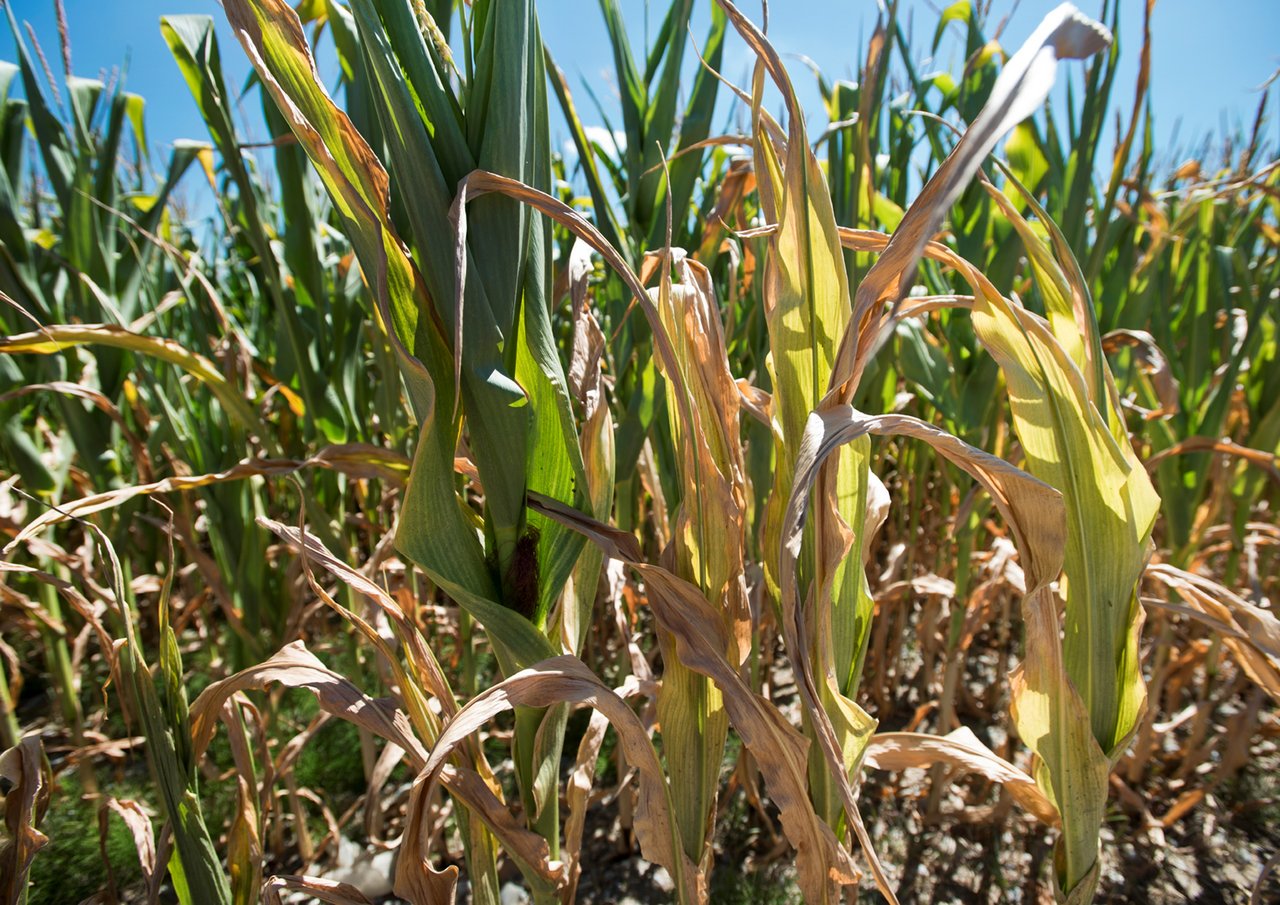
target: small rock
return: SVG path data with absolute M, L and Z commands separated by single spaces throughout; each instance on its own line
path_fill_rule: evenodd
M 367 897 L 376 898 L 390 894 L 392 890 L 392 880 L 394 852 L 389 850 L 368 849 L 344 837 L 339 840 L 337 863 L 334 868 L 321 874 L 323 878 L 351 885 L 361 890 Z
M 526 890 L 517 884 L 509 881 L 500 888 L 500 899 L 501 905 L 529 905 L 530 898 Z
M 664 893 L 670 894 L 675 891 L 675 883 L 666 868 L 660 866 L 650 875 L 650 880 L 655 887 Z

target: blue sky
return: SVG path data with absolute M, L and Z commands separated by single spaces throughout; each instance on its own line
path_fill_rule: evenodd
M 1152 86 L 1157 138 L 1168 156 L 1198 146 L 1203 136 L 1250 123 L 1259 98 L 1256 89 L 1280 64 L 1280 0 L 1160 0 L 1155 8 Z M 75 72 L 90 77 L 128 60 L 128 89 L 146 96 L 148 132 L 154 153 L 176 138 L 204 139 L 204 128 L 161 36 L 157 22 L 162 14 L 198 12 L 216 17 L 229 84 L 238 92 L 248 68 L 215 0 L 66 0 Z M 769 35 L 788 62 L 810 118 L 821 118 L 815 81 L 795 57 L 802 54 L 815 61 L 830 78 L 852 77 L 876 14 L 876 0 L 773 0 Z M 588 80 L 606 105 L 613 96 L 612 60 L 597 4 L 591 0 L 539 0 L 541 21 L 552 54 L 569 77 L 581 115 L 589 122 L 596 116 L 581 85 Z M 942 0 L 901 0 L 903 20 L 913 22 L 923 69 L 958 71 L 964 61 L 958 42 L 944 43 L 936 59 L 925 58 Z M 1137 70 L 1142 0 L 1121 0 L 1122 61 L 1115 98 L 1127 111 Z M 1006 49 L 1013 50 L 1058 0 L 994 0 L 996 19 L 1012 12 L 1001 40 Z M 8 0 L 20 21 L 29 20 L 53 65 L 57 66 L 58 52 L 54 0 Z M 666 0 L 621 0 L 636 46 L 644 39 L 646 20 L 655 31 L 667 6 Z M 750 68 L 750 53 L 735 36 L 728 45 L 723 70 L 728 77 L 745 84 Z M 250 141 L 262 137 L 257 96 L 243 104 L 243 126 Z M 1280 91 L 1273 91 L 1269 132 L 1273 145 L 1280 142 Z M 707 28 L 709 0 L 699 0 L 692 31 L 699 43 Z M 0 27 L 0 59 L 15 60 L 12 36 Z M 1085 11 L 1096 14 L 1101 0 L 1076 0 Z M 742 0 L 742 9 L 758 19 L 759 3 Z M 321 71 L 332 82 L 336 67 L 322 59 Z

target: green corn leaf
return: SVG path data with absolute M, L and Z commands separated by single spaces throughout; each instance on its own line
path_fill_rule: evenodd
M 257 416 L 248 405 L 242 393 L 227 380 L 213 363 L 203 356 L 186 350 L 175 341 L 140 335 L 113 325 L 60 325 L 45 327 L 36 332 L 0 338 L 0 354 L 33 354 L 48 355 L 60 353 L 78 345 L 93 344 L 130 351 L 156 358 L 181 368 L 208 387 L 232 419 L 244 427 L 261 431 L 266 436 Z
M 278 105 L 291 116 L 290 123 L 341 215 L 375 296 L 380 321 L 396 349 L 422 430 L 413 466 L 421 478 L 410 482 L 401 539 L 424 535 L 413 527 L 419 518 L 427 518 L 442 541 L 412 551 L 436 578 L 462 600 L 492 600 L 495 596 L 479 542 L 464 517 L 452 485 L 453 430 L 436 422 L 436 387 L 442 383 L 450 395 L 453 386 L 444 339 L 433 324 L 418 272 L 387 220 L 388 194 L 386 174 L 366 143 L 320 87 L 296 14 L 279 0 L 226 3 L 227 12 L 261 78 Z
M 119 615 L 125 630 L 123 642 L 116 650 L 116 667 L 121 678 L 122 692 L 129 699 L 130 708 L 141 722 L 151 773 L 158 787 L 165 814 L 173 830 L 174 854 L 169 866 L 177 888 L 185 887 L 189 897 L 185 902 L 216 905 L 231 905 L 231 889 L 206 825 L 196 788 L 197 771 L 194 763 L 183 759 L 181 752 L 188 749 L 189 729 L 181 711 L 166 710 L 146 661 L 135 626 L 132 599 L 125 590 L 122 569 L 116 553 L 105 534 L 90 523 L 86 522 L 105 555 Z M 162 677 L 167 685 L 182 679 L 169 674 Z M 186 736 L 179 747 L 178 734 Z
M 979 338 L 1001 366 L 1010 395 L 1014 424 L 1032 473 L 1064 494 L 1068 527 L 1065 550 L 1066 606 L 1062 655 L 1067 684 L 1029 648 L 1026 670 L 1030 690 L 1017 703 L 1020 732 L 1045 763 L 1046 782 L 1067 826 L 1059 878 L 1063 891 L 1088 898 L 1096 881 L 1097 829 L 1106 795 L 1106 764 L 1118 756 L 1145 706 L 1145 689 L 1137 657 L 1141 616 L 1135 589 L 1146 562 L 1151 531 L 1159 503 L 1146 472 L 1127 443 L 1120 444 L 1090 401 L 1084 378 L 1047 326 L 998 297 L 982 293 L 975 299 L 973 321 Z M 1042 650 L 1056 648 L 1057 622 L 1041 616 Z M 1093 738 L 1081 738 L 1078 715 L 1087 714 Z M 1046 670 L 1045 688 L 1036 688 L 1035 671 Z
M 223 78 L 219 46 L 211 17 L 202 15 L 180 15 L 161 17 L 161 31 L 195 100 L 225 167 L 236 186 L 242 213 L 240 223 L 256 253 L 268 293 L 283 325 L 299 388 L 311 421 L 321 426 L 332 442 L 345 439 L 332 405 L 328 404 L 317 383 L 320 367 L 305 334 L 294 299 L 289 297 L 258 201 L 258 190 L 242 156 L 232 117 L 232 103 Z
M 650 249 L 660 247 L 666 231 L 665 205 L 667 188 L 663 160 L 668 155 L 675 124 L 684 50 L 688 43 L 688 24 L 693 10 L 693 0 L 673 0 L 650 52 L 644 75 L 644 82 L 647 95 L 641 129 L 640 142 L 633 151 L 628 145 L 628 158 L 639 160 L 640 175 L 637 180 L 633 174 L 628 186 L 634 198 L 634 215 L 637 227 L 646 229 Z M 683 218 L 683 211 L 675 208 L 675 216 Z M 660 58 L 662 68 L 659 76 L 657 68 Z M 723 38 L 723 18 L 719 26 Z M 704 126 L 709 129 L 710 123 L 705 121 Z
M 12 5 L 6 5 L 5 10 L 17 52 L 26 100 L 29 106 L 30 120 L 40 151 L 46 174 L 60 207 L 64 210 L 69 209 L 75 169 L 75 154 L 56 112 L 50 104 L 39 76 L 15 19 Z
M 484 487 L 496 543 L 498 568 L 502 570 L 512 559 L 524 524 L 524 471 L 517 467 L 525 459 L 530 419 L 527 396 L 511 375 L 504 358 L 503 322 L 493 308 L 485 279 L 469 281 L 469 291 L 459 311 L 448 302 L 454 298 L 453 262 L 447 242 L 425 240 L 448 229 L 451 193 L 437 162 L 434 146 L 418 115 L 386 38 L 369 2 L 356 2 L 355 10 L 375 89 L 373 100 L 387 138 L 389 160 L 399 175 L 394 186 L 404 203 L 412 234 L 420 237 L 418 263 L 429 286 L 434 310 L 445 324 L 453 324 L 455 345 L 459 345 L 457 317 L 462 317 L 459 362 L 460 392 L 467 412 L 472 448 Z M 467 268 L 486 275 L 493 270 L 479 261 Z
M 464 514 L 452 482 L 457 426 L 451 428 L 442 408 L 452 398 L 454 383 L 444 336 L 419 272 L 387 219 L 389 188 L 386 172 L 358 132 L 321 89 L 297 16 L 279 0 L 237 0 L 226 4 L 228 15 L 266 87 L 284 111 L 341 215 L 379 307 L 378 312 L 396 351 L 421 428 L 398 539 L 405 552 L 426 569 L 435 581 L 486 626 L 505 669 L 554 655 L 554 649 L 524 616 L 497 602 L 499 597 L 480 542 Z M 488 377 L 500 391 L 524 398 L 515 384 L 496 372 Z M 492 492 L 486 475 L 486 493 Z
M 616 0 L 599 0 L 614 60 L 614 70 L 618 79 L 624 128 L 626 137 L 627 185 L 632 186 L 638 185 L 641 169 L 640 157 L 644 152 L 645 133 L 644 128 L 648 103 L 645 80 L 636 67 L 621 10 Z M 628 206 L 632 224 L 639 222 L 635 215 L 636 198 L 632 198 Z
M 616 214 L 607 194 L 597 166 L 596 148 L 589 140 L 576 109 L 563 72 L 557 67 L 547 50 L 546 67 L 555 93 L 579 156 L 579 166 L 587 185 L 593 203 L 593 220 L 609 243 L 623 252 L 629 261 L 635 265 L 634 253 L 630 248 L 629 239 L 618 222 Z
M 1007 302 L 983 295 L 974 302 L 974 325 L 980 339 L 1001 365 L 1010 393 L 1014 422 L 1032 473 L 1063 492 L 1070 526 L 1066 556 L 1067 594 L 1065 650 L 1067 668 L 1089 710 L 1094 733 L 1103 750 L 1112 756 L 1131 732 L 1145 697 L 1137 664 L 1137 621 L 1139 613 L 1135 589 L 1148 555 L 1149 540 L 1160 503 L 1145 470 L 1126 440 L 1117 438 L 1093 400 L 1080 370 L 1055 335 L 1033 327 L 1028 317 L 1018 317 Z
M 680 121 L 678 143 L 669 165 L 666 179 L 674 221 L 672 225 L 673 243 L 678 246 L 686 244 L 693 248 L 692 236 L 687 235 L 686 216 L 697 180 L 704 168 L 705 152 L 688 150 L 709 137 L 720 83 L 714 74 L 721 66 L 728 19 L 720 7 L 712 6 L 710 30 L 699 49 L 707 65 L 699 69 Z M 665 218 L 656 218 L 649 239 L 649 248 L 660 247 L 661 230 L 665 229 Z M 675 40 L 682 45 L 687 39 L 677 35 Z

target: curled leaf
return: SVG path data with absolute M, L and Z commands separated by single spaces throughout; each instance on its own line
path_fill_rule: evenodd
M 25 900 L 28 873 L 35 856 L 50 840 L 37 828 L 49 806 L 52 778 L 51 770 L 38 735 L 30 735 L 0 755 L 0 785 L 6 836 L 0 850 L 0 902 L 13 903 Z
M 18 545 L 41 534 L 46 528 L 70 519 L 82 518 L 104 510 L 116 507 L 134 498 L 172 492 L 185 492 L 207 486 L 262 476 L 285 476 L 311 466 L 327 468 L 357 477 L 378 477 L 403 483 L 406 463 L 402 455 L 375 447 L 362 445 L 327 446 L 307 460 L 281 459 L 253 459 L 242 462 L 224 471 L 200 475 L 174 476 L 150 483 L 123 487 L 67 502 L 46 511 L 26 525 L 3 549 L 7 554 Z
M 105 800 L 99 811 L 100 837 L 105 845 L 108 815 L 113 812 L 123 821 L 132 838 L 142 872 L 144 881 L 149 889 L 155 889 L 161 877 L 157 870 L 159 864 L 155 838 L 150 816 L 143 809 L 137 801 L 110 797 Z
M 1146 577 L 1159 581 L 1188 602 L 1189 615 L 1221 633 L 1225 644 L 1250 678 L 1276 701 L 1280 701 L 1280 621 L 1272 612 L 1251 603 L 1216 581 L 1161 563 L 1148 566 Z
M 426 761 L 427 751 L 415 736 L 404 714 L 386 702 L 370 699 L 345 678 L 329 669 L 307 649 L 303 641 L 296 641 L 284 647 L 266 661 L 213 684 L 204 690 L 190 706 L 193 759 L 199 761 L 212 738 L 223 706 L 236 692 L 276 684 L 308 690 L 315 696 L 321 708 L 403 748 L 407 753 L 411 764 L 418 770 Z
M 0 354 L 28 353 L 46 355 L 60 353 L 78 345 L 97 344 L 148 355 L 178 366 L 209 387 L 229 415 L 242 426 L 259 430 L 262 426 L 240 391 L 230 384 L 213 362 L 201 355 L 189 351 L 173 340 L 141 335 L 112 324 L 45 325 L 38 331 L 0 338 Z
M 1051 92 L 1059 60 L 1087 58 L 1111 44 L 1111 33 L 1102 25 L 1084 15 L 1070 3 L 1064 3 L 1049 13 L 1017 52 L 1007 61 L 981 111 L 908 209 L 886 248 L 856 290 L 852 323 L 843 340 L 830 387 L 841 388 L 838 401 L 849 401 L 869 358 L 882 340 L 884 325 L 875 316 L 879 305 L 887 299 L 896 303 L 907 293 L 920 257 L 945 215 L 977 174 L 984 160 L 1005 133 L 1038 110 Z
M 1123 347 L 1133 349 L 1133 354 L 1156 393 L 1160 406 L 1154 410 L 1139 409 L 1144 420 L 1151 421 L 1174 416 L 1181 408 L 1178 398 L 1178 382 L 1169 364 L 1169 359 L 1156 343 L 1156 338 L 1144 330 L 1113 330 L 1102 338 L 1102 352 L 1114 353 Z
M 290 875 L 276 875 L 267 879 L 263 885 L 262 896 L 269 905 L 284 905 L 285 899 L 284 893 L 304 893 L 313 901 L 325 902 L 331 905 L 371 905 L 370 901 L 360 890 L 349 884 L 332 880 Z
M 623 561 L 636 570 L 645 581 L 649 602 L 660 625 L 674 637 L 678 658 L 690 669 L 714 681 L 720 690 L 729 719 L 758 765 L 779 811 L 783 829 L 797 851 L 798 882 L 808 902 L 832 901 L 836 896 L 836 886 L 855 883 L 859 872 L 830 829 L 815 812 L 808 794 L 808 741 L 787 722 L 775 705 L 755 694 L 725 657 L 729 642 L 721 619 L 698 588 L 665 569 L 643 561 L 635 536 L 599 522 L 553 500 L 530 495 L 530 505 L 584 534 L 612 557 Z
M 639 770 L 640 792 L 635 818 L 635 830 L 645 857 L 667 868 L 686 902 L 702 901 L 696 867 L 684 856 L 675 824 L 671 819 L 672 803 L 662 767 L 643 724 L 628 705 L 575 657 L 560 656 L 525 669 L 476 696 L 445 726 L 422 772 L 425 777 L 447 770 L 444 763 L 451 752 L 497 714 L 520 706 L 543 708 L 566 702 L 587 704 L 605 715 L 616 731 L 629 763 Z M 485 810 L 486 821 L 499 837 L 524 838 L 495 823 L 507 811 L 503 807 L 497 811 Z M 545 878 L 566 883 L 567 878 L 547 867 L 541 870 Z M 525 855 L 534 866 L 546 861 L 546 856 L 526 851 Z M 456 780 L 442 773 L 445 786 L 457 795 Z
M 995 754 L 965 726 L 943 737 L 907 732 L 881 733 L 874 735 L 866 748 L 865 763 L 872 768 L 891 771 L 925 767 L 941 763 L 969 772 L 980 774 L 991 781 L 1001 783 L 1023 807 L 1047 825 L 1058 823 L 1058 811 L 1039 789 L 1032 777 Z

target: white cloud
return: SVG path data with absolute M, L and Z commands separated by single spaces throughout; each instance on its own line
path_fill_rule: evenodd
M 616 156 L 620 156 L 626 152 L 627 143 L 625 133 L 618 130 L 611 132 L 603 126 L 584 126 L 584 131 L 588 140 L 594 142 L 606 151 L 612 151 Z

